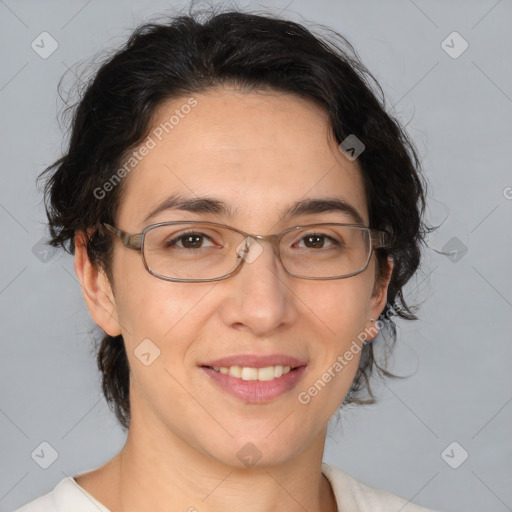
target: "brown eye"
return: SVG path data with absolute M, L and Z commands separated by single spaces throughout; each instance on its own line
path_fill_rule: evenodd
M 202 233 L 196 233 L 192 232 L 190 233 L 186 233 L 174 238 L 170 239 L 166 244 L 167 247 L 172 247 L 176 246 L 180 248 L 189 249 L 197 249 L 204 248 L 204 242 L 208 240 L 212 241 L 210 237 Z
M 191 235 L 186 235 L 181 237 L 180 240 L 182 240 L 182 245 L 186 248 L 197 248 L 202 246 L 204 236 L 195 234 L 189 234 Z
M 324 247 L 325 237 L 317 235 L 310 235 L 304 238 L 306 246 L 311 247 L 320 248 Z
M 304 243 L 302 247 L 318 249 L 322 249 L 322 248 L 334 245 L 339 245 L 338 242 L 331 237 L 324 234 L 316 234 L 312 233 L 314 234 L 309 234 L 303 237 L 299 243 L 299 244 Z

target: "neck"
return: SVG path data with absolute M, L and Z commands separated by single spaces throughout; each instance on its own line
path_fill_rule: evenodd
M 125 446 L 109 464 L 110 482 L 115 491 L 110 494 L 112 500 L 104 504 L 113 512 L 138 512 L 145 509 L 154 512 L 184 511 L 195 512 L 211 512 L 221 510 L 238 510 L 243 503 L 244 512 L 273 512 L 280 509 L 289 512 L 302 512 L 306 510 L 313 512 L 335 512 L 337 508 L 330 484 L 321 472 L 322 457 L 325 440 L 325 431 L 306 448 L 292 459 L 280 464 L 249 468 L 233 467 L 202 454 L 167 431 L 165 437 L 155 435 L 149 436 L 140 431 L 137 425 L 132 422 Z

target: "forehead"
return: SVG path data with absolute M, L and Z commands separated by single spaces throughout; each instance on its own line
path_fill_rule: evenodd
M 323 197 L 340 198 L 354 207 L 366 223 L 368 218 L 362 177 L 357 161 L 349 161 L 339 150 L 331 135 L 326 112 L 314 102 L 296 96 L 273 91 L 258 91 L 245 93 L 224 87 L 165 102 L 156 110 L 148 137 L 139 145 L 136 165 L 126 178 L 117 221 L 124 227 L 134 229 L 143 228 L 147 214 L 168 197 L 174 195 L 196 199 L 207 196 L 216 198 L 228 204 L 233 223 L 240 221 L 246 229 L 253 227 L 261 230 L 274 224 L 284 209 L 300 200 Z M 163 211 L 155 222 L 170 218 Z

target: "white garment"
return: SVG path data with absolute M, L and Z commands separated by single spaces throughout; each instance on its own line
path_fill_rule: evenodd
M 413 504 L 404 499 L 386 491 L 369 487 L 336 467 L 323 463 L 322 472 L 330 482 L 335 496 L 339 512 L 434 512 Z M 60 481 L 52 491 L 19 508 L 14 512 L 111 512 L 76 483 L 73 477 L 67 477 Z

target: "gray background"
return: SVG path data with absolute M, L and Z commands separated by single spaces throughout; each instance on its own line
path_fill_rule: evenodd
M 391 110 L 401 119 L 418 147 L 430 186 L 429 215 L 432 222 L 445 222 L 431 240 L 423 268 L 409 288 L 411 298 L 422 303 L 420 322 L 401 323 L 393 370 L 412 377 L 379 386 L 380 404 L 344 412 L 342 424 L 331 430 L 324 458 L 373 486 L 382 487 L 430 507 L 450 511 L 512 511 L 510 419 L 512 415 L 511 336 L 512 281 L 510 232 L 512 225 L 512 176 L 510 169 L 512 94 L 510 55 L 512 48 L 512 1 L 338 1 L 275 0 L 264 5 L 290 18 L 327 24 L 347 36 L 385 90 Z M 125 438 L 101 396 L 92 347 L 92 325 L 74 274 L 71 257 L 61 252 L 44 254 L 38 243 L 45 235 L 43 206 L 34 182 L 37 173 L 61 154 L 64 134 L 55 117 L 62 105 L 56 93 L 59 78 L 78 61 L 88 61 L 97 51 L 118 46 L 138 23 L 183 4 L 159 1 L 6 1 L 0 1 L 0 38 L 3 57 L 0 76 L 1 154 L 0 222 L 3 242 L 0 257 L 1 368 L 0 511 L 8 511 L 48 491 L 65 476 L 98 467 L 119 452 Z M 58 459 L 47 469 L 42 469 L 30 455 L 45 440 L 58 452 Z M 42 31 L 48 31 L 60 46 L 44 60 L 30 46 Z M 441 44 L 455 30 L 470 44 L 458 58 L 451 58 Z M 452 53 L 460 51 L 462 40 L 447 41 Z M 74 78 L 71 71 L 64 82 L 70 86 Z M 462 462 L 465 451 L 470 455 L 457 469 L 450 468 Z M 454 441 L 459 444 L 443 453 L 444 449 Z M 450 258 L 436 252 L 455 252 Z

